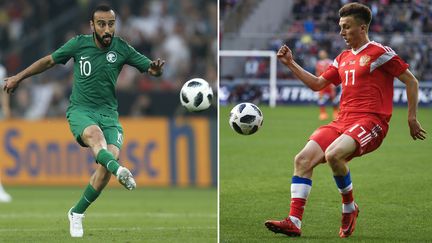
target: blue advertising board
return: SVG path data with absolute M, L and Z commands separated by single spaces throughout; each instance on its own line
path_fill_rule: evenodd
M 299 81 L 291 80 L 278 80 L 277 85 L 277 105 L 300 104 L 302 105 L 307 104 L 316 104 L 318 97 L 318 92 L 315 92 Z M 230 103 L 230 94 L 240 85 L 245 85 L 245 80 L 222 81 L 220 85 L 219 96 L 220 104 L 223 105 Z M 420 82 L 419 93 L 419 106 L 426 107 L 432 107 L 432 82 Z M 256 79 L 258 80 L 247 80 L 248 86 L 258 88 L 261 92 L 261 103 L 268 103 L 270 93 L 268 80 Z M 407 106 L 407 97 L 404 84 L 396 80 L 394 86 L 394 90 L 393 101 L 395 106 Z

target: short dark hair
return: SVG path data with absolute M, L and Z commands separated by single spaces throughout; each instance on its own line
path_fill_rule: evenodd
M 371 11 L 369 7 L 363 4 L 353 2 L 355 3 L 350 3 L 346 4 L 340 8 L 339 13 L 339 17 L 344 17 L 351 16 L 358 21 L 362 22 L 363 24 L 370 25 L 372 19 L 372 15 Z
M 94 9 L 91 14 L 90 19 L 90 20 L 94 21 L 94 14 L 99 11 L 105 12 L 114 11 L 110 6 L 103 4 L 101 5 L 99 5 L 95 8 Z

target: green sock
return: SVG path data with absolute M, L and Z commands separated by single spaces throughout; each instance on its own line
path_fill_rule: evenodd
M 105 149 L 101 149 L 97 155 L 96 157 L 96 161 L 102 165 L 109 171 L 113 174 L 116 175 L 117 171 L 120 166 L 116 159 L 114 157 L 112 153 Z
M 95 201 L 100 194 L 100 192 L 96 191 L 93 187 L 92 185 L 88 184 L 83 194 L 78 202 L 71 211 L 75 213 L 83 214 L 90 205 L 91 203 Z

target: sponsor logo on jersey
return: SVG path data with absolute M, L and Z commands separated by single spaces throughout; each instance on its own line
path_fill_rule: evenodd
M 371 57 L 367 55 L 363 55 L 362 57 L 361 55 L 360 62 L 360 66 L 366 66 L 369 62 L 371 58 Z
M 106 55 L 106 60 L 111 63 L 112 63 L 116 62 L 117 58 L 117 54 L 113 51 L 109 51 Z
M 81 56 L 80 59 L 83 60 L 88 59 L 90 57 L 88 56 Z

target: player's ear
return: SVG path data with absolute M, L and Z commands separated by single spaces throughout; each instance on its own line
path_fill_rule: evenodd
M 95 30 L 93 20 L 90 20 L 89 22 L 91 30 L 94 32 L 95 32 Z
M 362 24 L 361 27 L 362 30 L 367 33 L 368 31 L 368 25 L 364 24 Z

